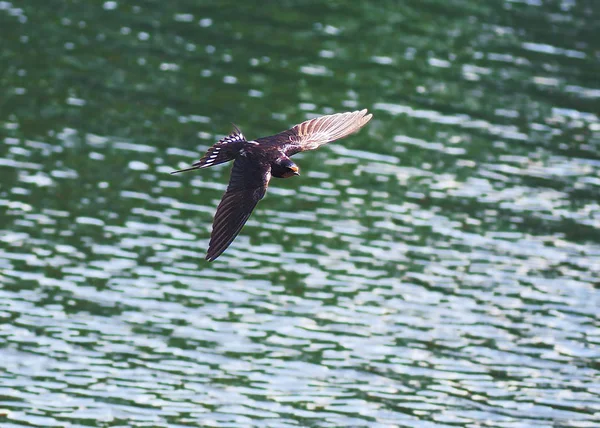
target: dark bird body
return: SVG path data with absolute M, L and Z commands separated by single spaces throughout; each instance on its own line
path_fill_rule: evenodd
M 189 168 L 172 172 L 177 173 L 203 168 L 234 160 L 228 187 L 217 209 L 214 219 L 212 232 L 206 259 L 210 261 L 214 260 L 230 245 L 248 219 L 256 205 L 265 195 L 271 177 L 286 178 L 299 175 L 297 166 L 289 157 L 302 151 L 315 149 L 324 144 L 344 137 L 357 131 L 373 117 L 366 110 L 324 116 L 306 121 L 278 134 L 248 141 L 236 126 L 234 132 L 213 145 L 201 159 Z

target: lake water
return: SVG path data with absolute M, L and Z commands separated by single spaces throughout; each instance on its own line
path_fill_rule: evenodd
M 240 2 L 236 1 L 52 1 L 0 1 L 0 426 L 5 427 L 186 427 L 600 427 L 600 38 L 600 1 L 474 0 Z M 198 160 L 205 150 L 237 124 L 248 138 L 270 135 L 316 115 L 367 108 L 375 117 L 359 134 L 296 157 L 302 176 L 275 181 L 236 241 L 215 263 L 204 262 L 213 214 L 229 179 L 229 165 L 173 176 L 167 173 Z

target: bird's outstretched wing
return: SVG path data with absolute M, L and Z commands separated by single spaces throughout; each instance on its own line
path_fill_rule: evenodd
M 205 155 L 198 161 L 188 168 L 171 172 L 173 174 L 212 166 L 233 160 L 246 143 L 246 139 L 240 130 L 234 124 L 234 132 L 223 138 L 209 148 Z
M 228 247 L 238 234 L 248 219 L 256 205 L 265 195 L 271 175 L 269 164 L 257 162 L 245 156 L 240 156 L 234 162 L 228 187 L 218 207 L 214 218 L 213 227 L 206 260 L 213 261 Z
M 367 108 L 359 111 L 341 113 L 319 117 L 301 123 L 286 131 L 274 136 L 285 145 L 284 150 L 287 156 L 291 156 L 301 151 L 312 150 L 317 148 L 322 145 L 347 136 L 357 131 L 361 128 L 372 118 L 372 114 L 367 114 Z

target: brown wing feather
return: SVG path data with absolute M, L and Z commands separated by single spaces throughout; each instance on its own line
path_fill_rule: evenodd
M 301 123 L 286 131 L 278 135 L 287 139 L 289 143 L 286 149 L 286 154 L 290 156 L 301 151 L 312 150 L 317 148 L 322 145 L 345 137 L 357 131 L 370 121 L 372 114 L 367 114 L 367 109 L 364 110 L 324 116 L 309 120 Z
M 206 259 L 211 262 L 224 252 L 239 233 L 251 214 L 256 205 L 265 195 L 271 175 L 269 165 L 250 160 L 246 157 L 238 157 L 234 162 L 228 187 L 217 209 L 214 219 L 212 232 Z

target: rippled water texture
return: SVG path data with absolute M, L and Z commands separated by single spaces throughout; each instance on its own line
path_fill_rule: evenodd
M 600 185 L 600 3 L 596 1 L 481 1 L 473 0 L 240 2 L 236 1 L 0 1 L 0 426 L 31 426 L 406 427 L 600 427 Z M 229 176 L 229 165 L 171 177 L 167 172 L 190 164 L 236 123 L 249 138 L 271 135 L 312 116 L 367 107 L 375 117 L 359 134 L 296 158 L 302 177 L 275 181 L 235 243 L 212 265 L 204 261 L 212 218 Z

